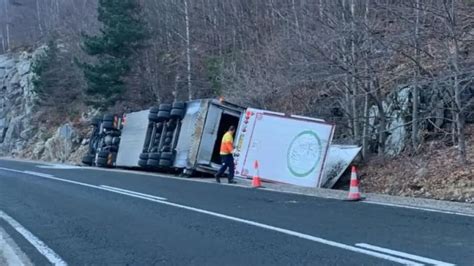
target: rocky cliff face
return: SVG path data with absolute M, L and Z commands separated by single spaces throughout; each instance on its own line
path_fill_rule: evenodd
M 48 125 L 44 125 L 37 123 L 38 119 L 36 100 L 36 96 L 32 82 L 34 75 L 32 71 L 32 65 L 35 59 L 43 50 L 39 49 L 32 53 L 28 53 L 0 55 L 0 156 L 22 157 L 50 161 L 59 161 L 76 160 L 79 156 L 75 153 L 81 153 L 80 144 L 82 140 L 78 133 L 77 129 L 70 123 L 66 123 L 58 128 L 48 128 Z
M 10 155 L 14 156 L 23 151 L 27 143 L 35 134 L 35 129 L 32 123 L 35 95 L 32 84 L 33 73 L 31 71 L 31 66 L 34 54 L 24 53 L 14 56 L 10 55 L 0 55 L 0 155 Z

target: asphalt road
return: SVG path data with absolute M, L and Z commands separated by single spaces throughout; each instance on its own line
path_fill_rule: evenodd
M 64 168 L 32 163 L 0 160 L 0 228 L 4 229 L 35 265 L 42 265 L 50 263 L 77 265 L 91 264 L 98 265 L 122 264 L 139 265 L 396 265 L 405 264 L 422 265 L 439 264 L 474 265 L 474 217 L 326 199 L 223 185 L 132 173 L 83 168 Z

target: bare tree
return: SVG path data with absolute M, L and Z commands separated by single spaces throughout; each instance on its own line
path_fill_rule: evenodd
M 188 1 L 184 0 L 184 6 L 185 22 L 186 30 L 185 28 L 186 34 L 186 39 L 185 37 L 186 45 L 186 52 L 187 72 L 187 82 L 188 96 L 188 100 L 192 100 L 194 98 L 194 94 L 192 90 L 191 75 L 192 77 L 191 68 L 191 54 L 190 33 L 190 24 L 189 20 Z

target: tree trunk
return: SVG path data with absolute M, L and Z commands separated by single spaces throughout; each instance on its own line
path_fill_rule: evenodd
M 6 50 L 7 50 L 11 49 L 10 36 L 10 23 L 8 9 L 8 4 L 7 0 L 3 0 L 5 13 L 6 25 L 6 48 L 7 46 Z
M 324 12 L 323 0 L 319 0 L 319 18 L 322 19 Z
M 451 62 L 454 69 L 454 97 L 455 107 L 453 111 L 455 112 L 456 135 L 458 142 L 459 157 L 462 164 L 467 164 L 466 149 L 466 144 L 464 130 L 465 125 L 464 124 L 465 117 L 463 111 L 463 105 L 461 97 L 461 90 L 459 82 L 459 74 L 460 72 L 458 58 L 459 60 L 459 46 L 456 34 L 456 27 L 457 25 L 455 9 L 455 0 L 451 0 L 451 13 L 449 27 L 450 25 L 451 40 L 454 47 L 453 51 L 451 55 Z
M 413 149 L 416 151 L 419 144 L 419 137 L 418 139 L 419 133 L 419 92 L 418 81 L 420 72 L 418 65 L 415 66 L 414 81 L 414 85 L 412 93 L 412 137 L 411 135 Z M 420 59 L 419 44 L 419 24 L 420 4 L 420 0 L 416 0 L 416 8 L 415 13 L 416 11 L 415 32 L 414 36 L 415 52 L 415 59 L 418 63 Z
M 43 36 L 43 31 L 41 17 L 40 5 L 39 0 L 36 0 L 36 13 L 38 25 L 38 28 L 41 36 Z
M 2 33 L 0 33 L 1 42 L 2 46 L 2 53 L 5 53 L 6 51 L 6 45 L 4 37 Z
M 343 83 L 344 83 L 344 94 L 345 102 L 342 107 L 345 109 L 347 117 L 347 124 L 350 129 L 353 137 L 354 135 L 354 123 L 353 125 L 354 117 L 352 116 L 352 112 L 351 103 L 352 105 L 351 96 L 351 92 L 350 85 L 351 81 L 349 73 L 346 73 Z M 347 46 L 348 44 L 346 35 L 343 35 L 342 40 L 342 58 L 344 66 L 347 70 L 350 69 L 350 65 L 348 57 Z M 343 27 L 345 28 L 347 23 L 346 12 L 346 0 L 342 0 L 342 17 Z
M 194 94 L 192 90 L 191 77 L 191 57 L 190 36 L 190 25 L 189 21 L 188 4 L 188 0 L 184 0 L 185 21 L 186 27 L 186 50 L 187 70 L 187 82 L 188 96 L 188 100 L 190 100 L 194 99 Z
M 379 120 L 378 133 L 378 151 L 379 155 L 383 157 L 385 153 L 386 130 L 387 124 L 387 120 L 385 112 L 383 105 L 383 96 L 380 90 L 376 90 L 376 94 L 374 97 L 378 111 Z M 379 86 L 379 82 L 377 78 L 375 78 L 373 86 L 373 88 L 378 88 Z
M 368 141 L 369 143 L 368 134 L 368 129 L 370 125 L 369 122 L 369 95 L 367 92 L 364 99 L 364 120 L 362 136 L 362 153 L 363 159 L 367 159 L 368 149 Z M 368 86 L 369 91 L 370 90 L 370 86 Z
M 386 118 L 384 109 L 382 104 L 378 104 L 379 118 L 380 119 L 379 124 L 379 129 L 378 127 L 379 134 L 378 143 L 379 141 L 378 153 L 382 156 L 384 156 L 385 150 L 386 130 Z
M 456 74 L 454 81 L 455 100 L 456 108 L 456 113 L 455 117 L 457 132 L 458 144 L 458 148 L 460 155 L 460 159 L 461 163 L 465 164 L 467 163 L 466 150 L 466 144 L 464 130 L 465 125 L 464 124 L 464 116 L 462 112 L 462 106 L 461 95 L 459 86 L 458 75 Z
M 292 9 L 294 17 L 295 25 L 296 27 L 296 31 L 298 35 L 299 44 L 301 45 L 302 43 L 302 37 L 299 22 L 297 13 L 295 5 L 295 0 L 292 0 Z
M 351 0 L 351 4 L 350 8 L 351 12 L 351 70 L 351 80 L 350 84 L 352 96 L 351 103 L 352 110 L 353 128 L 354 139 L 356 144 L 360 144 L 360 132 L 358 108 L 358 92 L 356 80 L 356 74 L 357 70 L 356 66 L 355 35 L 356 37 L 355 28 L 355 1 Z
M 369 22 L 369 1 L 366 1 L 365 6 L 365 10 L 364 19 L 366 27 L 365 38 L 369 45 L 368 51 L 365 54 L 365 73 L 367 81 L 366 82 L 365 89 L 364 108 L 363 113 L 364 117 L 364 121 L 362 131 L 362 155 L 363 159 L 366 159 L 368 154 L 369 139 L 368 132 L 370 126 L 369 113 L 369 95 L 371 90 L 371 86 L 372 78 L 370 74 L 369 61 L 369 53 L 371 53 L 372 47 L 370 37 L 369 26 L 368 28 Z

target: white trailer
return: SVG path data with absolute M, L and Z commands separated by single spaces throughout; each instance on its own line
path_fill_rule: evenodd
M 146 110 L 132 113 L 126 115 L 126 121 L 121 132 L 121 141 L 117 156 L 116 166 L 131 168 L 149 168 L 158 170 L 166 168 L 180 171 L 186 175 L 191 175 L 194 171 L 213 173 L 219 169 L 220 165 L 219 149 L 220 145 L 220 138 L 231 125 L 238 126 L 244 109 L 236 105 L 212 99 L 203 99 L 186 102 L 182 118 L 150 121 L 150 110 Z M 167 128 L 162 126 L 171 123 L 175 123 Z M 167 159 L 162 159 L 165 154 Z M 171 141 L 166 141 L 168 137 Z
M 334 132 L 334 125 L 319 119 L 299 116 L 289 116 L 279 113 L 249 108 L 239 128 L 236 147 L 237 155 L 237 174 L 243 177 L 250 177 L 257 174 L 256 161 L 261 179 L 309 187 L 319 187 L 328 151 Z

